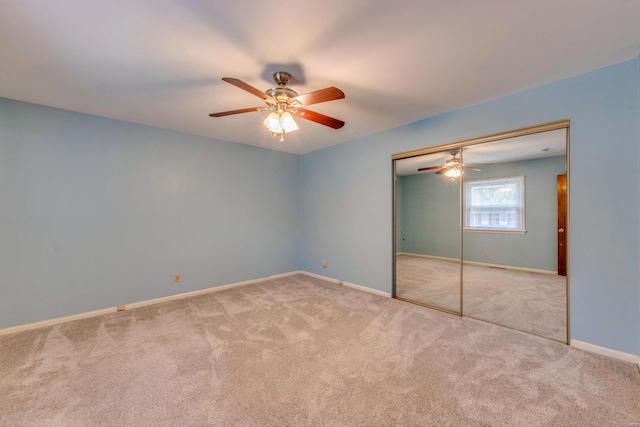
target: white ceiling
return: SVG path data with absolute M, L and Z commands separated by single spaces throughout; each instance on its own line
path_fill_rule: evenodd
M 209 1 L 201 0 L 0 0 L 0 96 L 219 139 L 301 154 L 305 153 L 637 57 L 640 53 L 640 0 L 547 0 L 525 1 L 501 0 L 395 0 L 266 1 L 262 0 Z M 264 91 L 274 85 L 269 75 L 278 70 L 291 71 L 298 80 L 291 87 L 301 94 L 334 85 L 346 93 L 346 99 L 315 105 L 309 109 L 346 121 L 343 129 L 335 130 L 304 120 L 297 120 L 301 128 L 282 141 L 269 135 L 261 124 L 265 111 L 210 119 L 208 113 L 263 105 L 261 100 L 219 79 L 234 76 Z
M 492 164 L 504 163 L 566 155 L 567 137 L 566 129 L 555 130 L 543 132 L 464 147 L 462 151 L 462 160 L 465 165 Z M 451 149 L 440 152 L 402 159 L 396 161 L 396 175 L 401 176 L 428 173 L 434 173 L 438 170 L 424 171 L 418 171 L 418 169 L 436 166 L 442 166 L 447 160 L 452 158 Z

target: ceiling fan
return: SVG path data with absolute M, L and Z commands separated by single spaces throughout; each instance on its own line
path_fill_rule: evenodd
M 482 171 L 471 166 L 481 166 L 479 165 L 470 165 L 462 164 L 460 158 L 456 156 L 459 154 L 459 150 L 453 150 L 449 152 L 452 156 L 452 158 L 447 160 L 442 166 L 436 166 L 420 168 L 418 169 L 419 173 L 423 171 L 438 170 L 434 173 L 438 174 L 442 174 L 453 179 L 462 175 L 463 168 L 468 168 L 477 171 Z
M 284 140 L 284 134 L 299 129 L 292 117 L 296 116 L 308 120 L 336 129 L 342 128 L 346 122 L 303 108 L 309 105 L 345 98 L 345 94 L 339 89 L 335 87 L 331 87 L 300 95 L 292 89 L 285 87 L 291 79 L 291 75 L 283 71 L 274 72 L 273 78 L 277 86 L 264 92 L 238 79 L 226 77 L 221 79 L 260 98 L 265 101 L 266 106 L 254 107 L 209 114 L 212 118 L 257 111 L 271 111 L 263 123 L 273 135 L 280 135 L 281 141 Z

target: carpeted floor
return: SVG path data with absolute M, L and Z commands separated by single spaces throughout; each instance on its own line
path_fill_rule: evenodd
M 445 261 L 408 255 L 396 255 L 396 296 L 442 308 L 453 312 L 460 313 L 460 299 L 461 291 L 460 280 L 461 272 L 459 262 Z
M 333 284 L 303 275 L 297 275 L 21 333 L 0 337 L 0 426 L 373 426 L 635 426 L 640 422 L 640 375 L 638 366 L 583 352 L 557 342 Z
M 508 270 L 465 264 L 463 270 L 463 315 L 557 340 L 563 342 L 567 342 L 566 278 L 561 276 L 513 270 Z M 406 255 L 396 255 L 396 294 L 401 297 L 459 312 L 460 308 L 460 263 L 429 258 Z

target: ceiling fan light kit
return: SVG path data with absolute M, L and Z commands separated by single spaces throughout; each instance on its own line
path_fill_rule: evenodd
M 286 111 L 282 113 L 273 112 L 269 114 L 263 123 L 272 134 L 274 136 L 281 135 L 281 141 L 283 141 L 285 133 L 289 133 L 298 129 L 297 125 L 293 119 L 292 114 Z
M 477 171 L 482 171 L 473 167 L 474 166 L 478 166 L 481 164 L 472 165 L 462 164 L 460 158 L 456 156 L 459 154 L 459 150 L 453 150 L 449 152 L 452 156 L 452 158 L 445 161 L 444 165 L 440 166 L 435 166 L 419 168 L 418 172 L 432 171 L 435 170 L 435 173 L 439 175 L 443 175 L 450 178 L 454 180 L 464 174 L 464 168 L 468 168 Z
M 444 171 L 444 175 L 452 179 L 453 181 L 456 178 L 460 177 L 462 173 L 459 167 L 450 167 L 445 173 Z
M 240 80 L 233 78 L 223 78 L 222 80 L 248 92 L 264 100 L 267 105 L 262 107 L 255 107 L 209 114 L 213 117 L 221 117 L 229 115 L 258 111 L 271 111 L 263 123 L 270 133 L 275 136 L 280 136 L 280 140 L 284 141 L 284 135 L 298 129 L 298 126 L 293 118 L 294 115 L 338 130 L 346 124 L 340 120 L 303 108 L 305 106 L 345 98 L 344 94 L 339 88 L 331 87 L 301 95 L 285 86 L 291 80 L 291 75 L 283 71 L 277 71 L 273 76 L 275 82 L 278 86 L 263 92 L 252 86 Z

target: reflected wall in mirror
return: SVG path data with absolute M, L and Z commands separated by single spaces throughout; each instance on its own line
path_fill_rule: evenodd
M 546 124 L 421 150 L 394 155 L 395 187 L 395 254 L 394 297 L 489 322 L 568 343 L 568 282 L 566 276 L 567 207 L 568 119 Z
M 396 161 L 396 280 L 395 297 L 457 314 L 461 314 L 461 266 L 460 262 L 461 242 L 460 219 L 460 179 L 455 179 L 445 176 L 440 166 L 453 157 L 459 158 L 459 150 L 455 150 L 455 154 L 446 151 Z
M 559 204 L 558 177 L 566 176 L 566 128 L 552 131 L 464 147 L 463 152 L 464 163 L 481 166 L 466 169 L 463 178 L 463 253 L 464 315 L 565 342 L 567 338 L 567 313 L 566 278 L 558 273 L 558 211 L 566 212 L 566 199 Z

